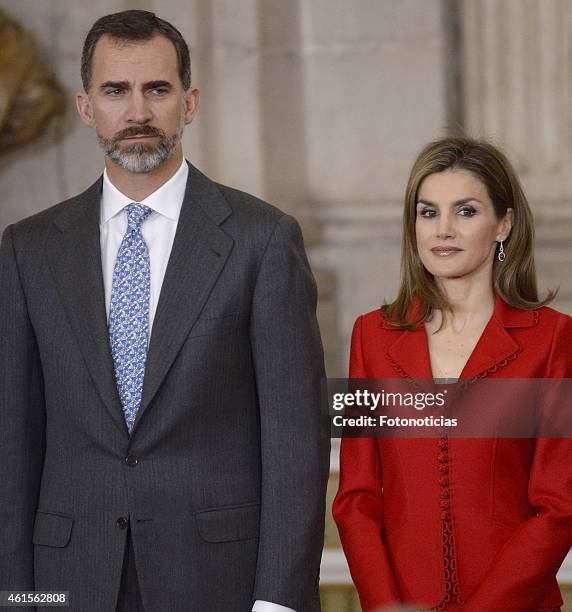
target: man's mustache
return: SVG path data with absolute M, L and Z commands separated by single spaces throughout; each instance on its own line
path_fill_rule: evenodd
M 113 137 L 113 142 L 114 144 L 121 140 L 128 138 L 139 136 L 146 136 L 164 138 L 164 132 L 160 129 L 149 126 L 141 126 L 137 127 L 133 126 L 125 129 L 118 133 Z

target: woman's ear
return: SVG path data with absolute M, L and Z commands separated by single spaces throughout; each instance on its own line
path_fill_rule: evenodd
M 500 220 L 498 230 L 497 236 L 496 240 L 500 242 L 507 239 L 511 231 L 513 225 L 514 213 L 514 208 L 508 208 L 504 217 Z

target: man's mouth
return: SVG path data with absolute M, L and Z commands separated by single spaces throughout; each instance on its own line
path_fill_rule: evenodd
M 123 140 L 136 140 L 150 138 L 156 138 L 159 136 L 153 135 L 138 135 L 136 136 L 129 136 L 122 139 Z
M 148 129 L 150 131 L 138 132 L 132 129 L 127 129 L 122 132 L 120 132 L 116 135 L 114 139 L 115 143 L 126 141 L 142 141 L 148 139 L 156 139 L 161 137 L 161 132 L 157 130 Z

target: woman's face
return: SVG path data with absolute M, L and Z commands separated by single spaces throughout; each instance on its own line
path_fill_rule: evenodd
M 416 236 L 418 249 L 421 260 L 427 270 L 437 278 L 458 278 L 476 274 L 489 268 L 492 276 L 492 264 L 497 241 L 506 239 L 510 231 L 512 218 L 512 209 L 500 220 L 496 217 L 493 206 L 484 183 L 468 170 L 456 169 L 431 174 L 423 180 L 418 192 L 416 211 Z

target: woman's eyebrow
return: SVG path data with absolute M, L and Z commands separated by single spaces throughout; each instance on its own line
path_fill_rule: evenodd
M 453 202 L 453 206 L 457 206 L 465 204 L 472 201 L 482 203 L 482 201 L 477 198 L 473 197 L 464 198 Z M 439 208 L 439 205 L 428 200 L 424 199 L 419 199 L 416 203 L 435 207 Z

